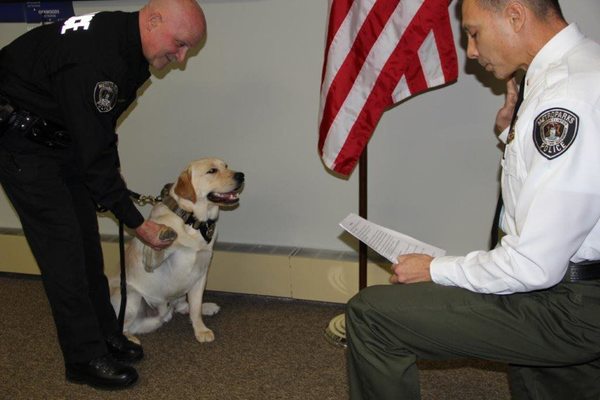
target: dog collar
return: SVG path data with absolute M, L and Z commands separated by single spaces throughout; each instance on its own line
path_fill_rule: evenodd
M 212 241 L 216 225 L 216 220 L 210 219 L 203 221 L 198 220 L 194 215 L 193 212 L 186 211 L 179 207 L 176 201 L 170 196 L 167 194 L 162 196 L 161 202 L 184 221 L 184 223 L 199 231 L 208 244 Z

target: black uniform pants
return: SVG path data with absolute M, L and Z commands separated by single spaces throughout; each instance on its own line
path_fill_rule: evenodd
M 60 346 L 66 363 L 86 362 L 107 352 L 105 337 L 120 330 L 111 304 L 108 283 L 103 271 L 103 260 L 95 205 L 78 171 L 70 149 L 52 149 L 30 141 L 22 136 L 21 132 L 9 129 L 0 138 L 0 182 L 18 215 L 30 247 L 40 269 L 44 287 L 50 304 L 56 326 Z
M 348 369 L 351 399 L 392 400 L 415 400 L 420 398 L 419 373 L 415 363 L 417 359 L 437 360 L 463 358 L 476 358 L 497 361 L 509 364 L 509 378 L 512 397 L 516 400 L 600 400 L 600 280 L 576 283 L 562 283 L 548 290 L 503 296 L 474 293 L 461 288 L 441 286 L 433 283 L 375 286 L 366 288 L 349 301 L 346 314 L 346 332 L 348 340 Z

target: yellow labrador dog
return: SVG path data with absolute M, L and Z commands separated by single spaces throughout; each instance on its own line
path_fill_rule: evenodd
M 156 251 L 145 245 L 137 238 L 132 239 L 126 250 L 127 299 L 124 320 L 124 332 L 129 335 L 147 333 L 155 330 L 172 318 L 173 312 L 189 313 L 196 339 L 200 342 L 212 342 L 215 334 L 203 323 L 202 315 L 215 315 L 219 310 L 218 304 L 202 302 L 215 236 L 215 223 L 221 206 L 238 204 L 239 194 L 244 182 L 244 174 L 230 170 L 224 161 L 212 157 L 194 161 L 181 173 L 176 183 L 163 191 L 163 199 L 153 207 L 149 219 L 172 228 L 177 234 L 177 238 L 171 246 L 161 251 Z M 121 301 L 118 278 L 111 280 L 112 294 L 111 299 L 114 308 L 118 314 Z

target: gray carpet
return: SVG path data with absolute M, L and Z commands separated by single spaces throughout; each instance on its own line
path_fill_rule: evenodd
M 343 306 L 338 305 L 212 292 L 206 294 L 206 301 L 217 302 L 222 308 L 219 314 L 204 320 L 215 333 L 217 341 L 203 345 L 195 341 L 191 325 L 186 316 L 178 315 L 156 332 L 141 337 L 147 357 L 137 366 L 141 379 L 131 390 L 113 392 L 102 391 L 65 382 L 63 363 L 55 337 L 55 330 L 41 283 L 38 279 L 0 275 L 0 301 L 4 314 L 0 330 L 0 398 L 13 400 L 52 399 L 103 399 L 152 400 L 156 399 L 283 400 L 339 400 L 348 398 L 344 350 L 325 341 L 323 332 L 330 319 L 343 312 Z M 420 362 L 423 400 L 509 400 L 505 365 L 468 360 L 448 362 Z

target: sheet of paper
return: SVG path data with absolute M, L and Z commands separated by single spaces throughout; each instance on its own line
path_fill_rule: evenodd
M 351 234 L 387 259 L 392 263 L 396 263 L 398 256 L 403 254 L 416 253 L 427 254 L 434 257 L 446 255 L 446 251 L 426 243 L 420 241 L 409 236 L 389 229 L 373 223 L 351 212 L 346 218 L 340 222 L 340 226 Z

